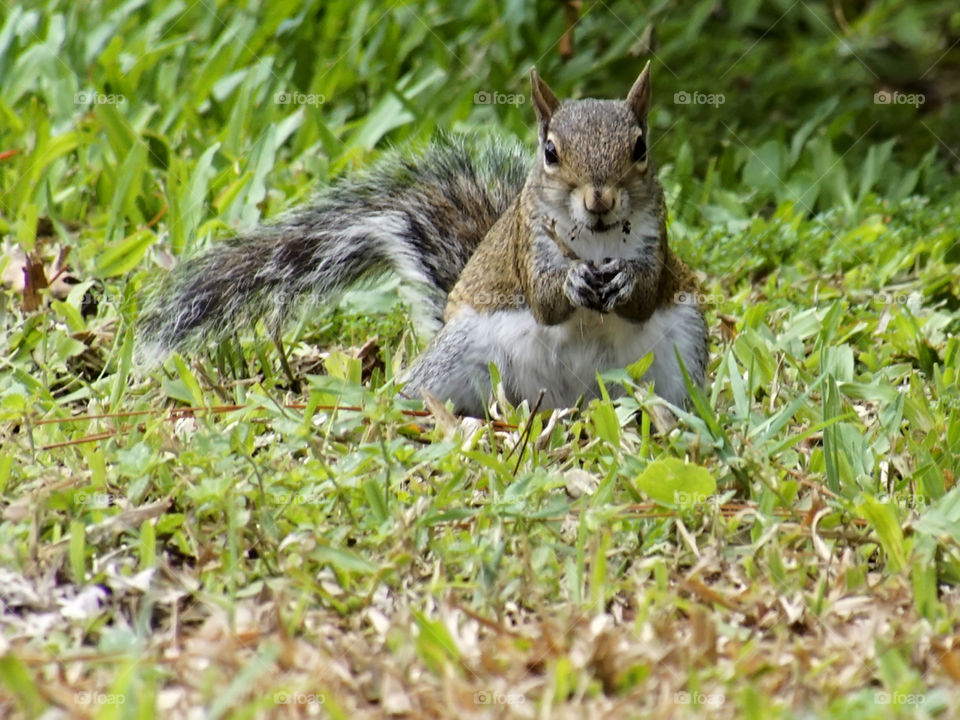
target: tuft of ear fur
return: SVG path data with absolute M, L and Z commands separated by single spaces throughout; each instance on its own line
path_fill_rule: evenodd
M 559 107 L 560 103 L 548 85 L 540 78 L 535 67 L 530 71 L 531 95 L 538 119 L 539 133 L 542 142 L 546 137 L 550 120 L 555 110 Z
M 629 92 L 626 99 L 628 105 L 641 125 L 645 122 L 648 113 L 651 97 L 650 68 L 652 64 L 648 61 Z

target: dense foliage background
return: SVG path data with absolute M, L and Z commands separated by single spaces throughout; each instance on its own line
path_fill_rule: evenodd
M 64 2 L 0 4 L 0 442 L 0 715 L 50 712 L 107 717 L 200 711 L 210 717 L 435 715 L 697 717 L 954 717 L 958 711 L 960 538 L 960 340 L 958 185 L 960 159 L 960 10 L 945 2 L 772 0 L 462 2 Z M 497 423 L 462 422 L 436 408 L 424 417 L 404 414 L 385 385 L 418 345 L 389 283 L 313 314 L 285 337 L 290 374 L 270 338 L 238 328 L 238 341 L 206 357 L 172 358 L 158 371 L 141 372 L 132 360 L 139 299 L 177 259 L 307 200 L 317 188 L 374 159 L 388 144 L 424 141 L 438 129 L 493 131 L 534 143 L 527 77 L 534 64 L 561 97 L 622 97 L 648 58 L 654 69 L 653 156 L 668 194 L 671 242 L 701 275 L 710 306 L 712 384 L 670 433 L 650 432 L 657 400 L 624 372 L 606 379 L 629 387 L 628 397 L 549 416 L 501 406 Z

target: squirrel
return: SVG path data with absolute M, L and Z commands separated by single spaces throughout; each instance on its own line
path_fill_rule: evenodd
M 667 402 L 682 407 L 688 398 L 678 356 L 694 384 L 704 384 L 707 364 L 707 330 L 696 277 L 667 245 L 665 199 L 651 160 L 647 118 L 651 97 L 649 61 L 624 100 L 559 100 L 533 68 L 529 76 L 538 129 L 538 150 L 533 162 L 519 142 L 441 134 L 421 153 L 394 150 L 374 165 L 322 191 L 314 202 L 180 264 L 152 295 L 140 319 L 139 356 L 154 363 L 170 351 L 195 349 L 229 334 L 241 321 L 261 319 L 276 333 L 304 299 L 322 303 L 362 280 L 390 270 L 400 275 L 402 296 L 414 311 L 414 324 L 429 343 L 403 376 L 403 394 L 414 397 L 426 392 L 442 401 L 452 401 L 456 413 L 483 417 L 491 390 L 490 363 L 496 363 L 509 402 L 540 402 L 541 409 L 573 406 L 581 396 L 598 397 L 597 372 L 630 365 L 652 351 L 655 359 L 644 377 Z

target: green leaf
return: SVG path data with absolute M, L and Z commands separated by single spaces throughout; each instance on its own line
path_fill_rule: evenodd
M 98 276 L 102 278 L 112 277 L 128 273 L 138 265 L 146 251 L 157 239 L 157 235 L 147 228 L 143 228 L 122 239 L 109 245 L 103 253 L 97 257 L 96 268 Z
M 32 673 L 28 671 L 25 665 L 16 657 L 15 653 L 6 653 L 0 657 L 0 679 L 4 687 L 16 694 L 25 713 L 24 717 L 40 717 L 42 709 L 46 704 L 41 696 L 33 679 Z
M 890 570 L 897 573 L 906 566 L 907 562 L 903 533 L 894 506 L 890 504 L 882 503 L 872 497 L 867 497 L 856 509 L 874 530 L 887 556 Z
M 355 385 L 361 384 L 362 378 L 362 361 L 358 358 L 352 357 L 341 351 L 334 350 L 330 352 L 325 360 L 325 367 L 330 377 L 345 380 Z
M 156 538 L 155 527 L 152 520 L 148 519 L 142 523 L 140 530 L 140 540 L 139 545 L 140 567 L 141 570 L 154 566 L 156 563 Z
M 204 404 L 204 396 L 199 382 L 183 360 L 178 354 L 173 355 L 173 361 L 179 377 L 190 393 L 190 402 L 197 407 L 202 407 Z
M 58 333 L 55 339 L 54 348 L 54 354 L 58 361 L 65 361 L 69 358 L 80 354 L 86 350 L 87 346 L 82 342 L 63 333 Z
M 923 537 L 915 546 L 913 555 L 911 559 L 911 583 L 913 588 L 914 602 L 918 612 L 924 617 L 932 621 L 936 620 L 936 614 L 940 606 L 938 595 L 936 552 L 936 543 L 931 537 Z
M 17 243 L 27 251 L 32 251 L 35 245 L 36 237 L 37 221 L 39 210 L 36 204 L 30 203 L 20 207 L 16 237 Z
M 931 537 L 940 542 L 956 542 L 956 538 L 960 537 L 960 485 L 951 489 L 928 508 L 914 525 L 915 531 L 919 534 Z
M 823 387 L 823 420 L 825 427 L 823 434 L 824 458 L 828 488 L 835 493 L 840 493 L 842 484 L 841 469 L 839 458 L 839 432 L 835 424 L 826 424 L 830 421 L 843 416 L 837 385 L 832 376 L 828 375 L 824 378 Z
M 99 104 L 93 106 L 94 113 L 101 123 L 109 144 L 117 158 L 125 158 L 135 146 L 143 143 L 120 112 L 116 104 L 109 103 Z
M 12 454 L 0 455 L 0 494 L 4 491 L 7 485 L 10 475 L 11 468 L 13 463 L 14 455 Z
M 122 233 L 125 219 L 141 223 L 143 219 L 135 203 L 136 198 L 142 192 L 141 181 L 146 165 L 147 155 L 147 145 L 141 141 L 134 144 L 129 150 L 122 164 L 117 178 L 117 182 L 108 215 L 109 220 L 106 233 L 106 237 L 111 240 Z M 142 252 L 128 268 L 132 269 L 140 259 Z M 135 237 L 142 230 L 130 237 Z
M 612 405 L 608 402 L 596 401 L 591 408 L 590 416 L 596 435 L 601 438 L 614 447 L 619 447 L 620 441 L 620 422 Z
M 711 473 L 705 468 L 673 457 L 651 462 L 636 479 L 635 483 L 637 487 L 655 502 L 670 507 L 692 507 L 703 503 L 716 493 L 716 482 Z
M 70 522 L 70 535 L 68 552 L 71 571 L 74 578 L 75 582 L 82 584 L 85 580 L 85 524 L 77 519 Z
M 652 364 L 654 359 L 654 354 L 651 352 L 645 355 L 637 361 L 628 365 L 626 369 L 631 378 L 636 382 L 640 382 Z
M 375 479 L 369 479 L 363 483 L 363 490 L 371 511 L 377 523 L 382 523 L 387 519 L 388 514 L 384 499 L 382 485 Z
M 611 536 L 609 531 L 604 531 L 596 548 L 591 565 L 591 584 L 592 600 L 595 612 L 600 613 L 604 611 L 606 599 L 605 589 L 607 585 L 607 554 L 610 547 Z
M 785 159 L 785 152 L 781 143 L 775 140 L 768 140 L 755 151 L 749 150 L 743 172 L 743 181 L 746 186 L 773 193 L 780 189 L 783 183 L 781 176 Z
M 350 573 L 367 574 L 373 574 L 377 572 L 378 566 L 354 552 L 345 549 L 328 546 L 320 546 L 313 553 L 313 557 L 317 562 L 328 564 Z
M 210 177 L 213 173 L 212 166 L 214 157 L 220 148 L 220 143 L 213 143 L 196 162 L 187 184 L 171 201 L 171 219 L 170 226 L 172 251 L 178 254 L 191 250 L 195 232 L 206 209 L 206 199 Z
M 131 327 L 124 335 L 120 349 L 119 365 L 113 380 L 113 385 L 111 390 L 110 405 L 111 408 L 116 408 L 124 395 L 127 388 L 127 382 L 131 366 L 133 361 L 134 339 L 134 335 Z
M 444 624 L 438 620 L 431 620 L 420 612 L 412 611 L 419 633 L 417 640 L 417 648 L 425 664 L 437 671 L 441 670 L 450 661 L 456 661 L 460 658 L 457 646 Z

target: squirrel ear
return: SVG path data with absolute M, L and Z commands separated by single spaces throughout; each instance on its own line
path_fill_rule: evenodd
M 645 121 L 649 108 L 651 96 L 650 69 L 651 64 L 649 60 L 627 95 L 626 102 L 640 123 Z
M 553 92 L 539 76 L 535 67 L 530 71 L 531 94 L 538 120 L 541 139 L 546 137 L 546 131 L 553 113 L 560 104 Z

